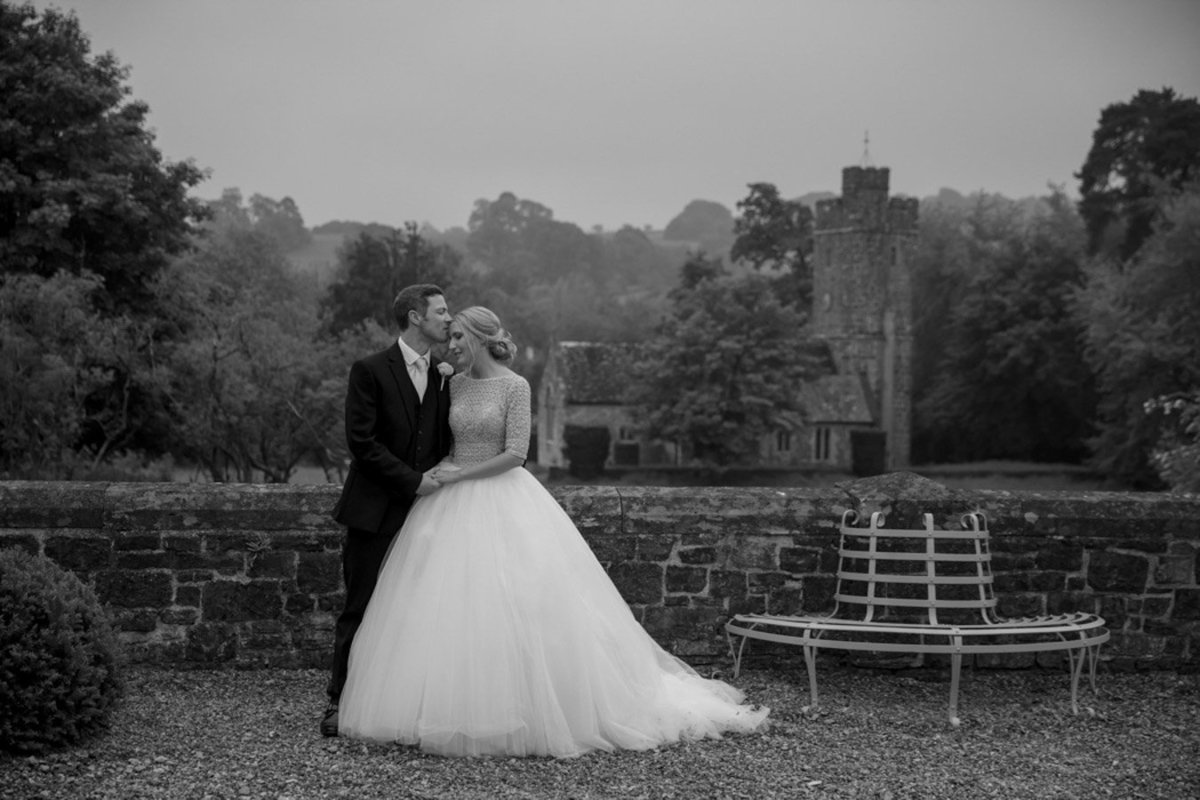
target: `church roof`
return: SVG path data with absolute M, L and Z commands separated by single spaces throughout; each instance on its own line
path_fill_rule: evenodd
M 800 390 L 800 399 L 807 416 L 808 424 L 830 423 L 855 424 L 870 424 L 874 421 L 862 378 L 855 375 L 825 375 L 803 385 Z

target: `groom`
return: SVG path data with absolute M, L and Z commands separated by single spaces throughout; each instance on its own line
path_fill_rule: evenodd
M 432 364 L 431 344 L 447 342 L 451 317 L 441 288 L 423 283 L 402 289 L 393 300 L 393 314 L 401 330 L 397 342 L 387 349 L 357 361 L 351 367 L 345 409 L 345 431 L 352 459 L 341 497 L 333 512 L 334 518 L 348 528 L 343 550 L 343 575 L 346 588 L 344 607 L 336 622 L 332 673 L 327 689 L 329 704 L 319 726 L 323 736 L 338 736 L 338 702 L 347 677 L 350 647 L 372 594 L 389 545 L 417 496 L 429 494 L 440 487 L 427 473 L 450 452 L 449 389 Z

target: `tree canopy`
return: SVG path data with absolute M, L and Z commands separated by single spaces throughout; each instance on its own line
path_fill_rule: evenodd
M 1097 258 L 1089 266 L 1087 285 L 1078 292 L 1078 312 L 1086 331 L 1086 359 L 1095 374 L 1100 396 L 1098 415 L 1099 433 L 1092 444 L 1101 471 L 1126 484 L 1144 488 L 1160 488 L 1162 476 L 1156 470 L 1152 458 L 1156 448 L 1171 447 L 1170 438 L 1177 433 L 1161 412 L 1165 404 L 1181 399 L 1180 411 L 1187 410 L 1186 398 L 1200 391 L 1200 239 L 1200 187 L 1192 186 L 1166 201 L 1148 237 L 1133 259 L 1123 263 Z M 1187 415 L 1174 417 L 1186 423 Z
M 1200 103 L 1194 98 L 1178 97 L 1170 87 L 1159 91 L 1141 90 L 1130 101 L 1109 105 L 1102 111 L 1085 161 L 1077 176 L 1080 180 L 1080 212 L 1086 223 L 1089 236 L 1089 252 L 1094 254 L 1111 249 L 1121 260 L 1130 258 L 1150 235 L 1163 195 L 1180 189 L 1200 177 Z
M 1004 459 L 1077 463 L 1085 457 L 1095 399 L 1090 372 L 1082 359 L 1080 325 L 1072 313 L 1072 298 L 1083 282 L 1083 229 L 1071 204 L 1060 191 L 1044 199 L 1036 213 L 1028 218 L 1010 201 L 982 197 L 969 213 L 937 209 L 922 224 L 931 231 L 917 258 L 915 284 L 921 298 L 916 325 L 916 350 L 929 356 L 936 352 L 936 362 L 919 361 L 914 383 L 914 452 L 921 458 L 937 461 Z M 956 220 L 947 230 L 942 218 Z
M 782 303 L 769 278 L 755 271 L 733 272 L 717 261 L 698 254 L 683 267 L 679 286 L 671 292 L 669 313 L 655 336 L 646 344 L 640 378 L 634 385 L 635 399 L 643 408 L 649 436 L 681 443 L 693 459 L 706 466 L 721 467 L 752 462 L 758 456 L 759 438 L 780 428 L 789 414 L 800 414 L 798 386 L 815 376 L 817 365 L 809 349 L 802 346 L 804 317 L 794 306 Z
M 401 288 L 415 283 L 434 283 L 451 295 L 463 283 L 461 255 L 449 246 L 431 243 L 419 230 L 415 223 L 407 222 L 402 230 L 389 229 L 386 236 L 375 235 L 365 230 L 344 244 L 339 255 L 339 268 L 337 278 L 327 289 L 321 303 L 327 331 L 335 334 L 356 327 L 369 318 L 383 328 L 393 325 L 391 306 L 392 299 Z
M 218 218 L 212 230 L 187 257 L 176 259 L 154 284 L 159 306 L 177 334 L 160 349 L 165 374 L 164 405 L 173 421 L 165 438 L 172 452 L 185 462 L 197 465 L 213 480 L 286 482 L 304 457 L 313 457 L 333 475 L 341 469 L 346 447 L 341 429 L 345 374 L 350 362 L 387 341 L 377 325 L 361 321 L 335 336 L 320 337 L 316 304 L 307 296 L 275 237 L 229 206 L 233 219 Z
M 734 222 L 734 240 L 729 253 L 731 261 L 744 261 L 758 269 L 770 270 L 779 275 L 775 286 L 784 300 L 806 310 L 812 306 L 812 274 L 809 259 L 813 245 L 813 212 L 802 201 L 781 199 L 776 187 L 769 183 L 754 183 L 749 185 L 750 193 L 736 205 L 741 215 Z
M 163 159 L 146 124 L 147 104 L 129 99 L 126 70 L 110 52 L 92 57 L 89 42 L 73 13 L 64 14 L 52 8 L 40 14 L 32 6 L 1 3 L 0 8 L 0 187 L 0 263 L 5 271 L 34 273 L 48 277 L 62 270 L 78 275 L 89 272 L 102 278 L 105 302 L 112 308 L 138 308 L 149 279 L 166 265 L 169 258 L 187 248 L 193 223 L 204 215 L 204 204 L 187 193 L 203 179 L 203 172 L 190 162 L 172 163 Z

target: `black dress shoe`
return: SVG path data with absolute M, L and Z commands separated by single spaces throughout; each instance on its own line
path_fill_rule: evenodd
M 338 737 L 338 704 L 335 702 L 331 702 L 326 709 L 320 723 L 320 731 L 323 736 L 328 737 Z

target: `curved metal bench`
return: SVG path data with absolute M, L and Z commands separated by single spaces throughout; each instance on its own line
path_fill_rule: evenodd
M 965 514 L 961 531 L 934 530 L 932 514 L 923 514 L 924 529 L 912 530 L 883 528 L 884 514 L 873 513 L 866 528 L 853 527 L 859 516 L 851 510 L 843 513 L 834 610 L 827 616 L 737 614 L 725 626 L 738 675 L 745 644 L 752 639 L 802 646 L 808 673 L 812 708 L 818 704 L 815 658 L 819 649 L 949 654 L 951 658 L 950 723 L 958 727 L 958 698 L 963 654 L 1066 651 L 1070 670 L 1072 711 L 1078 714 L 1078 687 L 1086 657 L 1093 692 L 1099 649 L 1111 637 L 1102 617 L 1085 612 L 1007 619 L 997 616 L 986 519 L 981 513 Z

